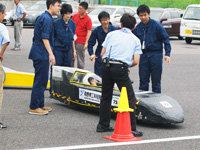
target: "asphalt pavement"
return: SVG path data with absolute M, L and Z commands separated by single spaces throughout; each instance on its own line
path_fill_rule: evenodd
M 193 41 L 192 44 L 186 44 L 184 40 L 179 40 L 174 36 L 171 40 L 172 49 L 171 58 L 171 64 L 163 63 L 162 88 L 163 93 L 177 100 L 184 110 L 185 120 L 183 124 L 168 125 L 150 124 L 138 123 L 136 128 L 144 133 L 141 142 L 118 143 L 104 139 L 103 136 L 109 136 L 113 133 L 96 133 L 96 126 L 99 119 L 98 112 L 68 106 L 49 97 L 49 92 L 45 90 L 45 105 L 53 108 L 52 112 L 45 116 L 30 115 L 28 114 L 31 91 L 30 89 L 4 89 L 4 94 L 2 112 L 2 121 L 8 128 L 0 130 L 0 150 L 31 149 L 51 148 L 55 149 L 104 149 L 109 150 L 113 149 L 122 150 L 127 150 L 131 149 L 140 150 L 189 150 L 196 150 L 200 149 L 200 124 L 199 120 L 200 108 L 199 110 L 200 102 L 199 98 L 200 96 L 200 41 Z M 14 41 L 13 26 L 7 26 L 10 36 L 11 42 L 5 53 L 3 64 L 6 67 L 19 71 L 34 73 L 32 61 L 27 59 L 32 44 L 33 28 L 29 28 L 25 27 L 23 30 L 22 47 L 21 51 L 14 51 L 10 50 L 14 45 Z M 133 85 L 134 89 L 138 89 L 139 80 L 138 73 L 138 67 L 130 68 L 130 78 L 135 81 Z M 86 50 L 86 70 L 93 71 L 93 66 L 89 59 L 88 53 Z M 111 126 L 115 126 L 115 120 L 113 117 L 111 121 Z

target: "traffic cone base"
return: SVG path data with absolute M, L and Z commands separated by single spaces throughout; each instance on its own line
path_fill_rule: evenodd
M 128 136 L 126 135 L 127 136 L 115 135 L 114 137 L 112 133 L 112 136 L 104 136 L 103 138 L 118 142 L 122 142 L 135 141 L 141 141 L 142 139 L 134 137 L 133 134 L 132 134 Z

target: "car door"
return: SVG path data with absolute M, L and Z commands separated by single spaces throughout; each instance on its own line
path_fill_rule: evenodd
M 172 33 L 171 34 L 175 36 L 179 36 L 180 34 L 180 26 L 181 18 L 179 14 L 180 13 L 176 11 L 172 11 L 170 12 L 171 16 L 172 28 Z
M 171 15 L 169 11 L 165 11 L 162 16 L 161 15 L 160 21 L 168 34 L 168 35 L 172 35 L 173 34 L 172 25 Z

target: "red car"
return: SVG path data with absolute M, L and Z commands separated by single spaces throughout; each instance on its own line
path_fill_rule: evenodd
M 179 9 L 171 8 L 150 8 L 150 16 L 151 18 L 156 20 L 160 22 L 163 26 L 167 32 L 169 36 L 176 36 L 180 39 L 182 39 L 182 37 L 180 37 L 180 26 L 181 18 L 181 14 L 183 14 L 183 11 Z

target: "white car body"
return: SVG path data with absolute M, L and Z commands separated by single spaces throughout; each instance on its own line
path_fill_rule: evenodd
M 89 12 L 88 14 L 92 21 L 92 29 L 95 29 L 96 27 L 101 25 L 101 24 L 98 19 L 98 16 L 100 12 L 105 11 L 109 13 L 110 15 L 110 23 L 118 28 L 122 28 L 121 27 L 120 19 L 121 17 L 124 13 L 128 13 L 135 16 L 136 12 L 133 8 L 124 6 L 100 6 L 96 8 Z
M 186 43 L 189 44 L 191 43 L 193 39 L 195 39 L 200 40 L 200 4 L 196 4 L 194 5 L 189 5 L 186 9 L 184 14 L 183 15 L 181 22 L 180 31 L 180 35 L 181 37 L 185 37 Z

